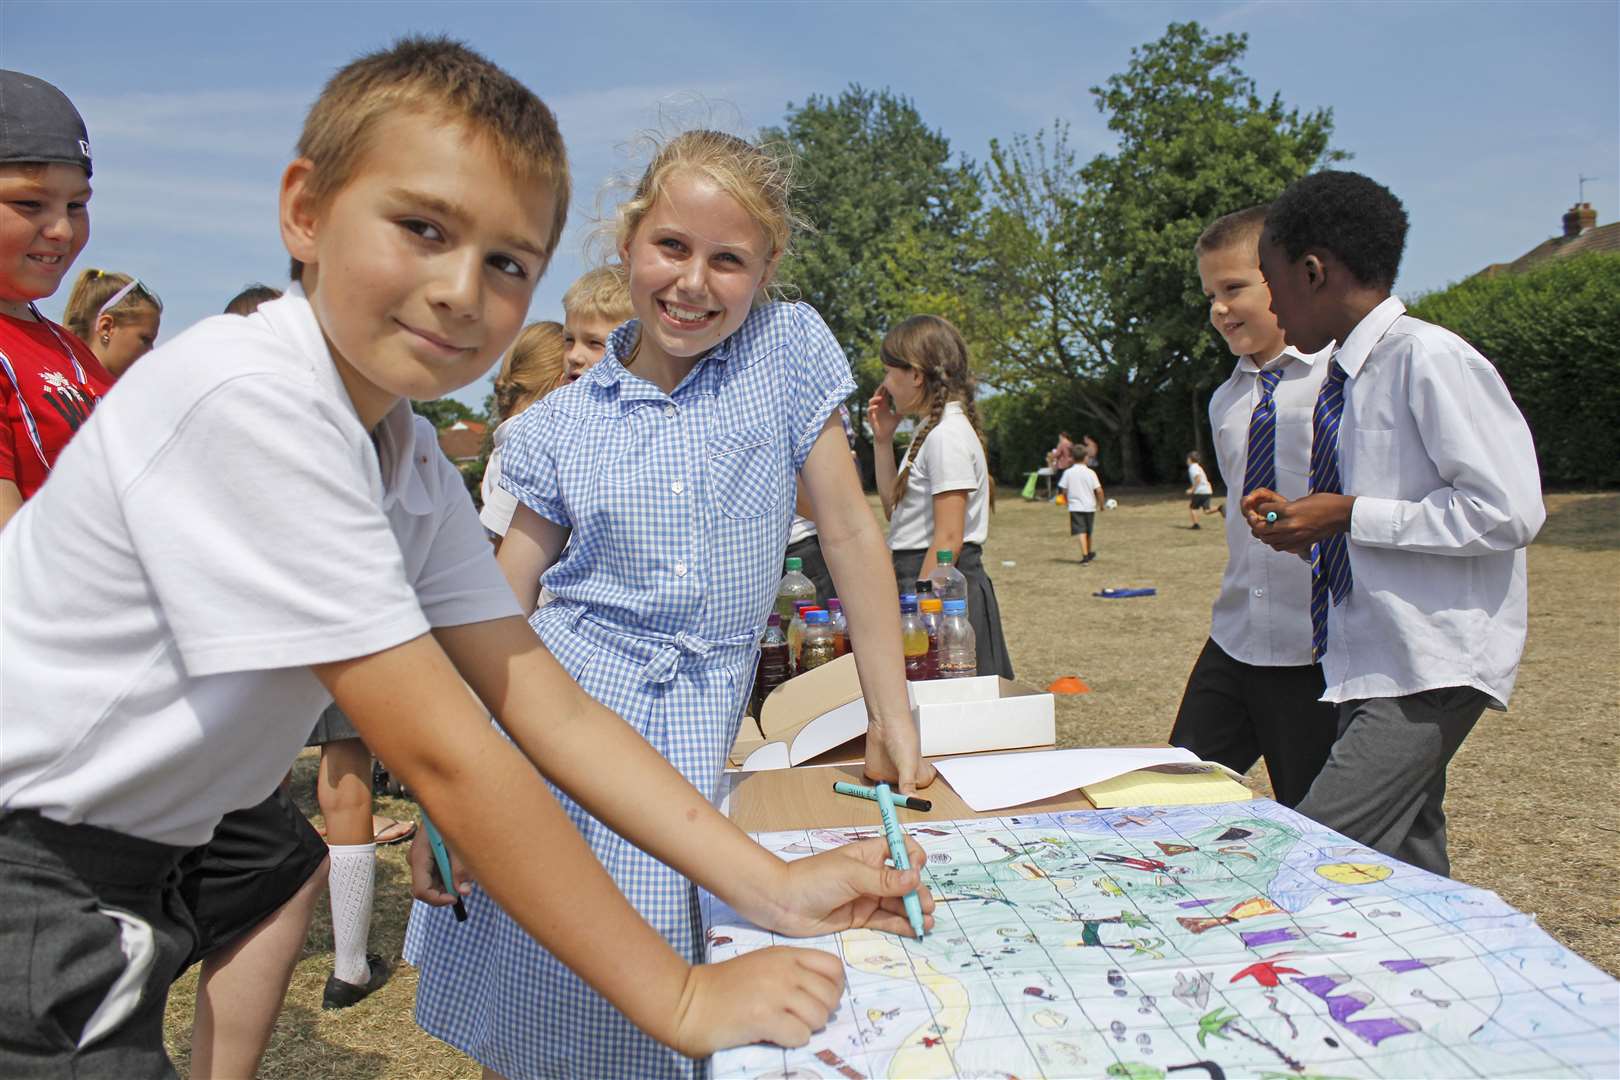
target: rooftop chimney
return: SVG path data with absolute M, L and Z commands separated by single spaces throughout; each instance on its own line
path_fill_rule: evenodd
M 1568 238 L 1576 237 L 1595 227 L 1597 218 L 1595 210 L 1589 202 L 1579 202 L 1563 215 L 1563 237 Z

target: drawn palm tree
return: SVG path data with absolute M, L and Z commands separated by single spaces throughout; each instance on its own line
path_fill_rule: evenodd
M 1230 1039 L 1229 1031 L 1271 1051 L 1295 1073 L 1305 1073 L 1305 1066 L 1291 1057 L 1280 1048 L 1262 1036 L 1246 1030 L 1237 1023 L 1242 1018 L 1234 1012 L 1230 1012 L 1224 1007 L 1218 1007 L 1202 1017 L 1199 1022 L 1198 1039 L 1201 1047 L 1206 1046 L 1208 1037 L 1212 1035 L 1221 1039 Z

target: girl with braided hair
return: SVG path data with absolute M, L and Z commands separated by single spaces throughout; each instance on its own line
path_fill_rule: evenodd
M 868 417 L 874 433 L 877 486 L 890 526 L 888 542 L 900 592 L 913 591 L 913 583 L 934 571 L 938 552 L 949 550 L 968 584 L 968 616 L 976 635 L 978 674 L 1013 677 L 993 585 L 983 567 L 981 546 L 986 537 L 994 494 L 975 402 L 975 385 L 964 340 L 952 323 L 935 315 L 916 315 L 891 328 L 880 349 L 886 377 L 868 404 Z M 903 415 L 915 418 L 918 425 L 902 466 L 897 470 L 893 435 Z

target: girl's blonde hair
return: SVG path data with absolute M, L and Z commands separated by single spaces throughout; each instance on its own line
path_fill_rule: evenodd
M 109 315 L 117 326 L 147 311 L 162 313 L 162 303 L 158 297 L 130 275 L 91 268 L 81 272 L 70 291 L 63 317 L 63 325 L 88 344 L 95 330 L 95 325 L 101 314 Z M 103 306 L 130 283 L 134 283 L 114 306 L 103 312 Z
M 792 180 L 791 157 L 787 147 L 775 144 L 757 145 L 727 133 L 704 128 L 681 133 L 664 144 L 653 157 L 629 199 L 617 206 L 614 245 L 620 249 L 628 244 L 648 211 L 660 198 L 671 176 L 688 171 L 708 178 L 736 200 L 765 233 L 769 248 L 768 257 L 774 259 L 787 254 L 794 231 L 808 226 L 795 212 L 791 204 Z
M 928 406 L 927 416 L 913 438 L 893 489 L 892 502 L 896 504 L 904 496 L 911 467 L 927 438 L 941 420 L 946 406 L 953 401 L 959 402 L 988 456 L 987 446 L 975 405 L 976 382 L 970 368 L 967 346 L 959 331 L 946 319 L 933 315 L 915 315 L 891 328 L 881 344 L 880 355 L 884 366 L 919 371 L 924 379 L 922 390 Z M 992 506 L 995 500 L 995 485 L 991 480 L 988 490 Z
M 494 381 L 494 397 L 498 419 L 504 421 L 556 388 L 564 371 L 564 327 L 553 321 L 531 323 L 521 331 L 503 360 L 500 370 Z

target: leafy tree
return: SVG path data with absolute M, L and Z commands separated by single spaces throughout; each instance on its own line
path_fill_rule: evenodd
M 471 420 L 484 421 L 485 417 L 458 400 L 449 397 L 428 401 L 411 401 L 412 409 L 419 415 L 427 417 L 436 429 L 442 429 L 459 420 Z
M 1441 325 L 1464 337 L 1496 365 L 1533 432 L 1542 474 L 1548 481 L 1606 487 L 1620 482 L 1620 371 L 1620 343 L 1613 330 L 1620 325 L 1620 254 L 1590 254 L 1552 262 L 1518 275 L 1477 276 L 1412 302 L 1412 314 Z
M 1191 249 L 1198 234 L 1213 218 L 1266 200 L 1317 165 L 1344 156 L 1329 149 L 1332 111 L 1286 109 L 1279 96 L 1262 99 L 1253 80 L 1237 66 L 1247 47 L 1246 34 L 1209 35 L 1196 23 L 1171 24 L 1162 38 L 1132 51 L 1130 67 L 1091 91 L 1119 141 L 1117 149 L 1079 167 L 1063 127 L 992 147 L 988 269 L 1000 310 L 1007 316 L 1022 292 L 1030 308 L 997 361 L 997 376 L 1012 383 L 1072 395 L 1112 438 L 1103 453 L 1118 462 L 1109 472 L 1129 484 L 1143 481 L 1138 414 L 1151 394 L 1207 392 L 1230 361 L 1208 322 Z
M 785 127 L 763 131 L 765 140 L 783 140 L 794 152 L 798 208 L 814 228 L 800 237 L 781 269 L 780 280 L 818 310 L 853 362 L 862 405 L 881 378 L 877 356 L 882 336 L 894 322 L 922 310 L 961 318 L 971 307 L 963 302 L 969 254 L 965 241 L 980 205 L 979 183 L 972 161 L 953 161 L 948 138 L 926 126 L 911 100 L 885 90 L 872 92 L 854 84 L 836 97 L 811 96 L 801 105 L 789 104 Z

